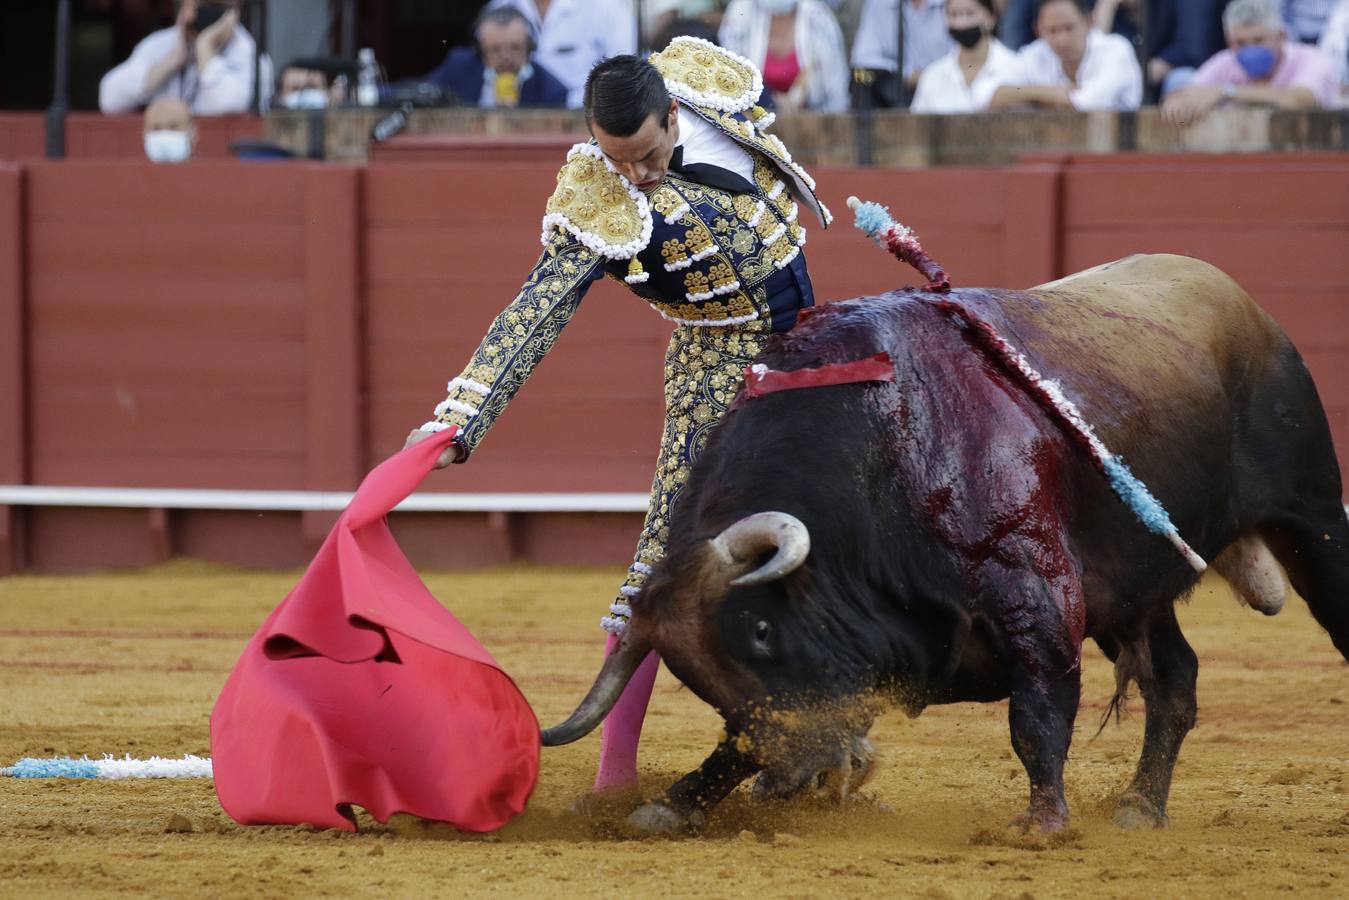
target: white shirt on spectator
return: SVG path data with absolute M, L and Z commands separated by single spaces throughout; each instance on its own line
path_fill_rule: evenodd
M 681 105 L 678 111 L 678 126 L 680 131 L 676 146 L 683 146 L 683 163 L 710 164 L 738 174 L 753 185 L 754 179 L 754 164 L 749 152 L 719 130 L 687 110 Z
M 906 77 L 923 69 L 947 53 L 955 45 L 949 35 L 945 14 L 945 0 L 925 0 L 920 7 L 914 9 L 911 0 L 864 0 L 852 52 L 852 65 L 856 68 L 896 71 L 898 62 L 899 11 L 902 3 L 905 31 L 903 73 Z
M 959 62 L 959 53 L 955 50 L 925 68 L 918 83 L 909 111 L 921 114 L 965 114 L 985 111 L 998 88 L 1007 85 L 1020 85 L 1027 82 L 1020 56 L 995 39 L 990 39 L 987 58 L 971 83 L 967 83 Z
M 1113 34 L 1107 35 L 1093 29 L 1089 34 L 1085 53 L 1079 65 L 1075 82 L 1067 76 L 1057 55 L 1043 39 L 1038 39 L 1022 49 L 1019 54 L 1023 63 L 1027 85 L 1052 86 L 1073 86 L 1069 101 L 1080 111 L 1114 110 L 1121 111 L 1138 109 L 1141 103 L 1143 87 L 1142 72 L 1132 45 L 1126 38 Z
M 255 41 L 242 26 L 237 26 L 228 43 L 199 71 L 192 61 L 171 77 L 154 93 L 145 92 L 146 76 L 153 67 L 173 53 L 180 34 L 176 26 L 154 32 L 138 43 L 128 59 L 105 74 L 99 86 L 99 108 L 105 114 L 131 113 L 139 110 L 160 97 L 174 97 L 186 102 L 194 115 L 206 116 L 248 113 L 253 99 Z M 264 54 L 261 67 L 262 103 L 265 109 L 273 80 L 269 60 Z
M 524 13 L 537 40 L 534 59 L 568 88 L 568 107 L 578 108 L 582 105 L 585 81 L 594 65 L 607 57 L 637 53 L 637 32 L 632 3 L 627 0 L 552 0 L 541 22 L 535 0 L 494 0 L 488 8 L 513 7 Z
M 842 30 L 834 13 L 823 0 L 800 0 L 795 10 L 794 47 L 800 72 L 789 95 L 798 99 L 801 107 L 819 112 L 840 113 L 848 110 L 850 73 Z M 767 56 L 771 14 L 755 0 L 732 0 L 724 13 L 717 40 L 725 48 L 743 56 L 762 70 Z

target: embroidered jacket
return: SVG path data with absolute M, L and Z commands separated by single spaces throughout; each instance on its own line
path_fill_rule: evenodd
M 764 133 L 774 117 L 756 104 L 763 87 L 759 71 L 744 59 L 704 41 L 683 36 L 649 59 L 663 75 L 668 92 L 684 107 L 745 148 L 754 160 L 754 183 L 750 192 L 734 193 L 669 173 L 648 198 L 617 172 L 594 143 L 576 144 L 560 172 L 543 220 L 543 254 L 513 302 L 496 318 L 465 370 L 448 384 L 449 394 L 421 430 L 436 431 L 455 424 L 462 428 L 458 443 L 471 452 L 558 337 L 590 285 L 605 274 L 622 279 L 665 318 L 692 328 L 734 326 L 768 315 L 760 288 L 772 274 L 790 265 L 807 239 L 797 203 L 804 203 L 826 228 L 832 216 L 816 195 L 814 179 L 791 158 L 780 138 Z

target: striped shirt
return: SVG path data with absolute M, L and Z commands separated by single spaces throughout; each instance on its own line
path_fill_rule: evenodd
M 852 66 L 856 68 L 896 71 L 899 24 L 898 14 L 902 4 L 905 31 L 903 73 L 906 77 L 925 68 L 948 53 L 955 46 L 948 33 L 945 12 L 945 0 L 925 0 L 916 8 L 911 0 L 865 0 L 861 13 L 852 55 Z

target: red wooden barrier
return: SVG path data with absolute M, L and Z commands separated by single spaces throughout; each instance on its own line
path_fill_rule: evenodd
M 509 300 L 538 254 L 538 223 L 555 168 L 494 162 L 343 168 L 302 163 L 276 165 L 43 162 L 0 170 L 0 416 L 0 483 L 109 486 L 350 489 L 369 466 L 401 445 L 409 429 L 424 421 L 496 312 Z M 844 201 L 850 193 L 889 204 L 960 283 L 1024 287 L 1133 252 L 1163 250 L 1199 255 L 1232 273 L 1289 330 L 1310 361 L 1342 449 L 1349 440 L 1349 161 L 1341 156 L 1098 158 L 1036 159 L 1011 169 L 818 171 L 825 201 L 840 214 L 835 228 L 810 230 L 809 265 L 821 300 L 876 293 L 916 279 L 851 229 Z M 432 476 L 435 491 L 645 491 L 660 427 L 661 358 L 670 326 L 620 287 L 605 280 L 594 288 L 565 335 L 470 463 Z M 146 562 L 175 551 L 260 566 L 303 563 L 329 517 L 311 514 L 36 509 L 0 511 L 0 561 L 22 559 L 41 571 Z M 436 516 L 400 515 L 399 534 L 416 561 L 443 564 L 499 562 L 516 555 L 544 561 L 621 561 L 630 551 L 637 525 L 633 515 Z
M 106 116 L 98 113 L 78 112 L 68 114 L 66 125 L 66 157 L 71 159 L 144 160 L 143 121 L 140 115 Z M 196 117 L 197 139 L 193 157 L 200 160 L 229 158 L 229 143 L 243 137 L 261 137 L 264 132 L 263 119 L 251 116 Z M 27 113 L 0 113 L 0 160 L 41 159 L 45 153 L 45 123 L 43 114 Z

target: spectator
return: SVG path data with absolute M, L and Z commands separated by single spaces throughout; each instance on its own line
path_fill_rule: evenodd
M 631 0 L 492 0 L 488 8 L 515 7 L 523 13 L 529 22 L 536 47 L 533 59 L 565 85 L 568 91 L 568 107 L 581 107 L 585 80 L 593 66 L 604 58 L 637 52 L 637 30 Z
M 330 79 L 325 61 L 317 59 L 298 59 L 290 62 L 280 71 L 274 103 L 278 106 L 291 109 L 319 109 L 342 103 L 341 87 Z
M 1229 46 L 1200 67 L 1190 85 L 1169 95 L 1163 103 L 1163 114 L 1174 124 L 1190 124 L 1223 102 L 1271 106 L 1287 109 L 1306 109 L 1337 106 L 1339 90 L 1330 60 L 1315 48 L 1290 42 L 1276 0 L 1232 0 L 1224 12 L 1223 21 Z
M 1319 48 L 1331 63 L 1340 87 L 1342 106 L 1349 91 L 1349 0 L 1339 0 L 1322 34 Z
M 808 109 L 820 112 L 841 113 L 848 109 L 849 70 L 842 32 L 832 11 L 822 0 L 732 0 L 725 13 L 719 33 L 719 43 L 727 49 L 745 57 L 762 71 L 765 87 L 771 91 L 774 105 L 779 109 Z
M 904 31 L 902 83 L 904 96 L 916 87 L 923 69 L 948 53 L 954 45 L 947 31 L 944 0 L 864 0 L 852 53 L 853 69 L 895 74 L 899 71 L 898 50 L 899 18 L 902 8 Z M 893 91 L 893 100 L 879 105 L 901 105 L 900 91 Z M 884 100 L 887 92 L 877 91 Z
M 1198 67 L 1223 48 L 1222 9 L 1226 0 L 1149 0 L 1147 8 L 1148 35 L 1147 74 L 1149 83 L 1158 89 L 1161 97 L 1189 83 Z
M 99 108 L 106 114 L 126 113 L 140 109 L 159 97 L 175 97 L 184 101 L 195 115 L 221 115 L 245 113 L 250 109 L 253 95 L 256 47 L 253 38 L 239 23 L 239 0 L 181 0 L 175 25 L 150 34 L 136 46 L 128 60 L 106 73 L 99 86 Z M 270 65 L 264 56 L 261 86 L 269 89 L 271 81 Z M 266 104 L 266 92 L 260 99 Z
M 715 0 L 640 0 L 643 14 L 642 22 L 645 33 L 646 45 L 654 51 L 660 51 L 673 37 L 684 35 L 705 38 L 706 32 L 703 28 L 696 29 L 696 33 L 690 33 L 691 23 L 700 23 L 711 31 L 713 43 L 721 17 L 720 3 Z M 676 33 L 672 31 L 677 27 L 685 29 Z
M 1138 26 L 1138 8 L 1144 0 L 1096 0 L 1092 5 L 1092 18 L 1098 28 L 1104 32 L 1118 34 L 1132 41 L 1136 40 L 1140 30 Z M 1038 5 L 1037 0 L 1006 0 L 1002 4 L 1005 8 L 1000 20 L 999 35 L 1008 48 L 1019 50 L 1034 40 L 1034 27 Z M 1206 2 L 1206 0 L 1169 0 L 1178 3 Z M 1148 0 L 1150 12 L 1152 0 Z
M 1020 51 L 1026 81 L 1023 86 L 1009 85 L 998 88 L 990 104 L 990 110 L 1030 104 L 1037 107 L 1085 110 L 1137 110 L 1142 100 L 1142 72 L 1131 44 L 1119 35 L 1103 33 L 1092 27 L 1089 6 L 1081 0 L 1039 0 L 1036 18 L 1037 39 Z
M 1336 4 L 1336 0 L 1281 0 L 1280 7 L 1281 17 L 1286 24 L 1291 38 L 1296 41 L 1307 44 L 1317 44 L 1324 31 L 1330 16 Z
M 476 46 L 453 48 L 442 64 L 426 76 L 425 81 L 443 86 L 453 91 L 464 105 L 485 108 L 544 107 L 562 107 L 567 104 L 568 88 L 534 58 L 534 45 L 527 18 L 518 8 L 508 7 L 488 8 L 479 17 L 474 30 Z
M 997 20 L 992 0 L 947 0 L 946 14 L 949 33 L 958 45 L 957 49 L 928 66 L 922 73 L 911 108 L 911 112 L 926 114 L 954 114 L 985 111 L 1000 86 L 1020 84 L 1024 79 L 1020 58 L 993 36 Z
M 147 158 L 154 163 L 179 163 L 189 160 L 195 146 L 196 132 L 189 106 L 183 101 L 173 97 L 161 97 L 151 102 L 146 109 L 144 117 L 144 147 Z

